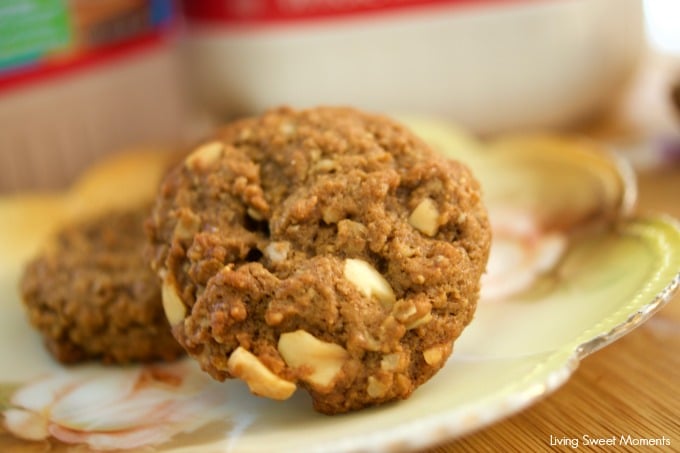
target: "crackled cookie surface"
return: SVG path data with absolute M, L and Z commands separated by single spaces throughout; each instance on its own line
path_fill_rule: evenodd
M 303 111 L 280 109 L 227 125 L 214 141 L 201 145 L 166 177 L 146 227 L 152 247 L 152 266 L 162 278 L 164 306 L 176 338 L 216 380 L 234 377 L 244 380 L 254 394 L 285 400 L 300 386 L 310 391 L 316 409 L 330 415 L 405 397 L 443 366 L 457 337 L 472 318 L 479 293 L 479 280 L 487 261 L 491 234 L 477 183 L 465 166 L 438 156 L 408 130 L 386 118 L 340 108 L 320 108 Z
M 143 254 L 145 239 L 143 224 L 150 206 L 146 205 L 134 209 L 102 213 L 96 217 L 66 226 L 51 240 L 46 248 L 26 266 L 21 283 L 23 301 L 31 322 L 41 333 L 48 349 L 56 359 L 67 364 L 92 359 L 110 363 L 123 363 L 141 361 L 172 360 L 184 354 L 182 348 L 173 337 L 162 308 L 161 289 L 157 276 L 149 268 Z

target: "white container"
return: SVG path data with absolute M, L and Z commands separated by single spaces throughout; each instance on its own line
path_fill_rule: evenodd
M 411 0 L 373 2 L 290 0 L 286 1 L 222 2 L 208 0 L 201 2 L 186 2 L 188 17 L 188 57 L 200 99 L 210 110 L 224 116 L 258 112 L 274 105 L 287 104 L 299 107 L 321 104 L 345 104 L 380 112 L 438 114 L 479 132 L 495 132 L 513 129 L 566 126 L 598 112 L 616 95 L 637 64 L 644 43 L 641 0 L 527 0 L 505 1 L 433 0 L 418 3 Z

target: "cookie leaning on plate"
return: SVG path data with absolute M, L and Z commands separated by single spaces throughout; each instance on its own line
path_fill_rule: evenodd
M 107 363 L 125 363 L 141 361 L 174 360 L 184 353 L 172 336 L 163 312 L 159 283 L 144 259 L 143 253 L 145 240 L 143 224 L 149 208 L 148 203 L 137 207 L 101 212 L 88 218 L 66 223 L 26 267 L 21 282 L 22 299 L 32 325 L 41 332 L 48 349 L 56 359 L 64 363 L 73 363 L 91 359 L 101 360 Z
M 284 108 L 230 124 L 220 131 L 217 140 L 200 146 L 164 178 L 147 226 L 153 267 L 163 279 L 163 302 L 174 336 L 215 379 L 241 378 L 255 394 L 276 399 L 288 399 L 298 385 L 310 391 L 316 410 L 330 414 L 344 412 L 409 396 L 444 365 L 453 343 L 473 317 L 479 291 L 479 281 L 489 254 L 490 229 L 476 180 L 464 165 L 438 156 L 406 128 L 388 119 L 345 108 L 321 108 L 299 111 Z

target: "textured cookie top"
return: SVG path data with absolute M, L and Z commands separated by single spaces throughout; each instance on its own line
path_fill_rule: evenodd
M 339 108 L 321 108 L 304 111 L 273 110 L 260 117 L 235 122 L 220 131 L 217 140 L 199 147 L 165 178 L 147 227 L 152 246 L 152 265 L 164 279 L 164 298 L 175 336 L 215 378 L 242 377 L 254 392 L 279 399 L 289 395 L 297 382 L 310 390 L 317 409 L 331 414 L 406 396 L 443 365 L 453 341 L 472 317 L 479 291 L 479 279 L 487 262 L 490 240 L 489 226 L 477 183 L 464 165 L 435 155 L 424 143 L 399 124 L 385 118 Z
M 21 283 L 22 295 L 31 323 L 42 332 L 49 349 L 58 360 L 69 363 L 89 359 L 101 359 L 106 362 L 120 363 L 163 359 L 172 360 L 184 352 L 172 336 L 163 312 L 160 287 L 157 276 L 150 270 L 143 256 L 145 241 L 143 225 L 149 209 L 148 204 L 128 211 L 107 212 L 95 217 L 65 226 L 51 241 L 42 253 L 27 265 Z

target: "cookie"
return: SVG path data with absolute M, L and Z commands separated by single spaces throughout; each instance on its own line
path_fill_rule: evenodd
M 56 359 L 63 363 L 74 363 L 91 359 L 111 363 L 145 362 L 159 360 L 174 360 L 183 354 L 183 350 L 173 337 L 162 307 L 161 287 L 157 277 L 150 269 L 143 253 L 146 240 L 143 225 L 150 208 L 147 204 L 133 209 L 100 213 L 95 217 L 68 225 L 58 232 L 41 254 L 27 264 L 21 282 L 21 294 L 31 323 L 42 335 L 47 348 Z
M 478 183 L 465 165 L 440 157 L 403 126 L 381 116 L 371 115 L 347 108 L 321 108 L 299 111 L 281 108 L 258 117 L 237 121 L 221 129 L 216 140 L 198 147 L 164 179 L 147 225 L 151 264 L 163 280 L 164 305 L 175 337 L 214 379 L 241 378 L 255 394 L 279 400 L 288 398 L 299 385 L 309 391 L 317 411 L 331 415 L 407 397 L 444 365 L 455 340 L 472 318 L 478 298 L 480 277 L 487 263 L 491 234 Z

